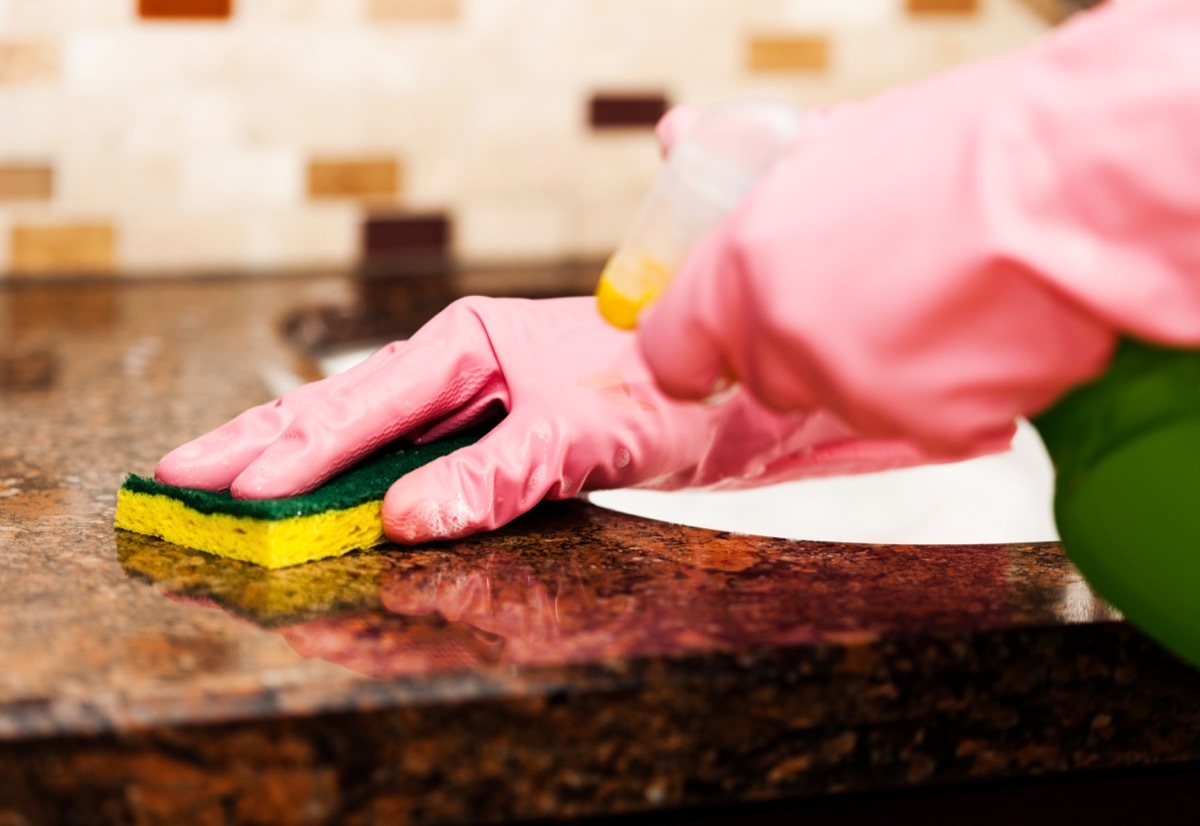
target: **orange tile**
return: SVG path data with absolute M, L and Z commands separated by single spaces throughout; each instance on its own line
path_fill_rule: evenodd
M 820 72 L 827 69 L 830 61 L 830 40 L 822 35 L 762 35 L 752 37 L 748 44 L 747 60 L 749 69 L 754 72 Z
M 0 201 L 13 200 L 50 200 L 53 196 L 53 171 L 49 166 L 26 164 L 0 164 Z
M 311 198 L 359 198 L 372 199 L 391 198 L 397 195 L 400 189 L 400 165 L 394 158 L 325 158 L 310 160 L 308 168 L 308 193 Z
M 452 20 L 458 18 L 460 10 L 459 0 L 370 0 L 369 13 L 371 18 L 379 20 Z
M 978 0 L 906 0 L 906 10 L 911 15 L 940 14 L 971 15 L 978 13 L 980 4 Z
M 51 225 L 15 225 L 11 233 L 11 268 L 15 275 L 54 273 L 91 274 L 112 272 L 115 260 L 115 231 L 108 223 L 76 223 Z
M 9 41 L 0 43 L 0 85 L 57 80 L 59 76 L 60 62 L 60 53 L 56 44 L 36 41 Z
M 230 17 L 232 12 L 232 0 L 138 0 L 138 15 L 145 19 L 225 19 Z

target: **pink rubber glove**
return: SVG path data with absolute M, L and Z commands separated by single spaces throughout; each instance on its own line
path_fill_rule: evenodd
M 633 486 L 745 486 L 796 477 L 895 467 L 924 461 L 924 457 L 908 443 L 886 440 L 862 441 L 834 417 L 821 413 L 780 414 L 767 410 L 744 394 L 712 408 L 668 399 L 655 387 L 632 334 L 613 329 L 601 320 L 592 297 L 538 301 L 476 298 L 457 301 L 406 341 L 389 345 L 349 372 L 303 387 L 277 401 L 250 410 L 220 428 L 171 452 L 157 465 L 156 478 L 166 483 L 218 490 L 229 488 L 238 498 L 278 498 L 306 491 L 385 443 L 400 437 L 425 442 L 507 411 L 507 416 L 480 442 L 414 471 L 394 484 L 384 499 L 383 514 L 388 536 L 404 544 L 460 536 L 505 524 L 544 498 L 569 498 L 581 490 Z
M 776 410 L 827 408 L 864 435 L 912 438 L 937 455 L 962 455 L 1006 431 L 1015 417 L 1043 409 L 1070 387 L 1103 370 L 1118 333 L 1179 345 L 1200 345 L 1200 4 L 1191 0 L 1141 0 L 1103 6 L 1063 28 L 1028 53 L 967 67 L 860 104 L 843 106 L 811 118 L 799 143 L 766 177 L 728 221 L 690 256 L 657 306 L 649 310 L 639 333 L 647 360 L 664 388 L 679 398 L 700 398 L 730 372 L 755 396 Z M 668 139 L 680 124 L 665 122 L 659 134 Z

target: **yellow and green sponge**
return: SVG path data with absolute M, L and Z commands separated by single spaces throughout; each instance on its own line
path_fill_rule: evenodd
M 286 498 L 263 500 L 235 500 L 229 494 L 163 484 L 131 473 L 119 491 L 114 526 L 132 532 L 160 537 L 168 542 L 270 568 L 280 568 L 375 546 L 385 540 L 381 510 L 383 495 L 395 480 L 416 468 L 478 440 L 481 434 L 475 431 L 419 446 L 390 446 L 308 493 Z

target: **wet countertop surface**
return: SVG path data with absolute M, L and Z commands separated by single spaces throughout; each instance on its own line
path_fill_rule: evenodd
M 79 801 L 112 822 L 452 822 L 572 816 L 948 784 L 1200 760 L 1200 677 L 1127 626 L 1089 591 L 1057 546 L 868 546 L 784 541 L 688 529 L 610 513 L 580 502 L 547 504 L 495 534 L 414 549 L 391 546 L 273 573 L 112 529 L 115 494 L 126 471 L 148 473 L 164 451 L 261 401 L 309 369 L 295 342 L 313 344 L 321 318 L 354 330 L 353 313 L 316 308 L 354 307 L 364 292 L 347 278 L 0 287 L 0 766 L 0 810 L 35 821 L 70 816 Z M 366 297 L 380 334 L 377 299 Z

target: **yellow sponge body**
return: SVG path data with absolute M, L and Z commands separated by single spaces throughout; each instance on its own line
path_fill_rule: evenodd
M 159 537 L 169 542 L 270 568 L 282 568 L 318 559 L 342 555 L 352 550 L 372 547 L 386 540 L 382 520 L 382 500 L 370 501 L 348 508 L 289 518 L 268 520 L 222 513 L 202 513 L 171 497 L 122 489 L 118 493 L 115 526 L 130 531 Z

